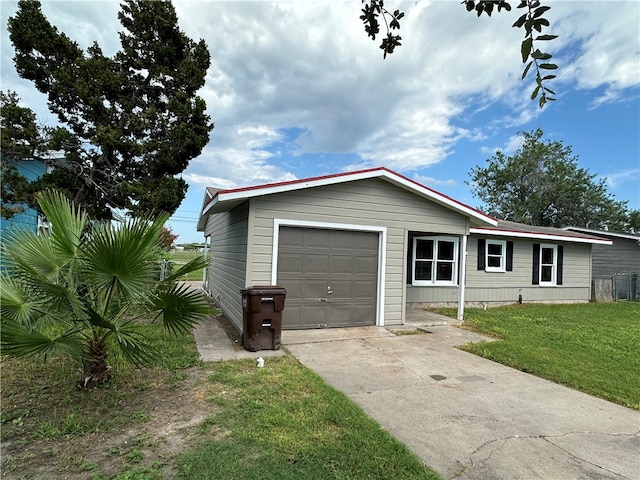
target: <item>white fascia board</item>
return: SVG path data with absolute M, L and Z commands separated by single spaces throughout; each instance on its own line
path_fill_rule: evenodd
M 588 229 L 579 227 L 563 227 L 563 230 L 579 232 L 592 234 L 597 236 L 622 238 L 631 240 L 640 241 L 640 235 L 634 235 L 629 233 L 615 232 L 604 231 Z
M 525 232 L 499 230 L 482 228 L 470 228 L 470 234 L 476 234 L 496 236 L 536 239 L 540 240 L 559 241 L 577 243 L 599 244 L 604 245 L 610 245 L 614 244 L 611 240 L 582 237 L 575 237 L 553 234 Z

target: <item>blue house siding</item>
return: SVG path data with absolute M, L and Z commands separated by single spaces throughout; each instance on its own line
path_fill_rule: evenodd
M 26 205 L 23 205 L 24 211 L 16 214 L 9 219 L 0 217 L 0 232 L 4 233 L 6 229 L 19 228 L 27 229 L 31 231 L 37 231 L 38 225 L 38 214 L 36 209 L 30 208 Z M 46 173 L 48 168 L 46 164 L 42 162 L 34 160 L 25 160 L 17 162 L 17 167 L 18 173 L 22 175 L 29 181 L 33 181 L 39 178 Z

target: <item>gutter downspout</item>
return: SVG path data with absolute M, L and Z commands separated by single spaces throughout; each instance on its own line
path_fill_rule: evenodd
M 457 321 L 464 321 L 464 311 L 465 291 L 466 275 L 467 253 L 467 244 L 468 234 L 464 234 L 462 237 L 461 256 L 461 263 L 459 285 L 458 296 L 458 300 Z

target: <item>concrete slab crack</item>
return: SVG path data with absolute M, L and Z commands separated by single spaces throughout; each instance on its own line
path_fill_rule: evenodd
M 580 463 L 584 463 L 622 479 L 626 479 L 630 480 L 632 478 L 618 472 L 610 469 L 581 457 L 570 450 L 555 442 L 553 440 L 567 437 L 571 435 L 586 435 L 593 434 L 610 436 L 615 437 L 637 437 L 639 433 L 625 434 L 620 434 L 603 432 L 577 431 L 573 431 L 558 435 L 525 435 L 527 436 L 515 435 L 491 439 L 484 442 L 469 454 L 468 460 L 468 464 L 458 461 L 462 468 L 456 472 L 455 477 L 459 477 L 479 463 L 486 462 L 490 460 L 495 453 L 500 451 L 510 440 L 520 440 L 539 439 L 544 441 L 563 452 Z M 480 453 L 485 449 L 489 450 L 483 454 Z

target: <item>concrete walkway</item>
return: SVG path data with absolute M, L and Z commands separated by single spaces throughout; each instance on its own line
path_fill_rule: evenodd
M 413 335 L 396 335 L 381 327 L 366 327 L 282 332 L 282 346 L 328 383 L 348 396 L 373 418 L 446 479 L 640 479 L 640 413 L 558 385 L 458 350 L 454 346 L 484 338 L 451 326 L 427 326 L 428 333 Z M 261 356 L 282 355 L 282 351 L 245 352 L 231 345 L 223 330 L 212 323 L 196 328 L 196 340 L 203 359 L 210 360 Z

